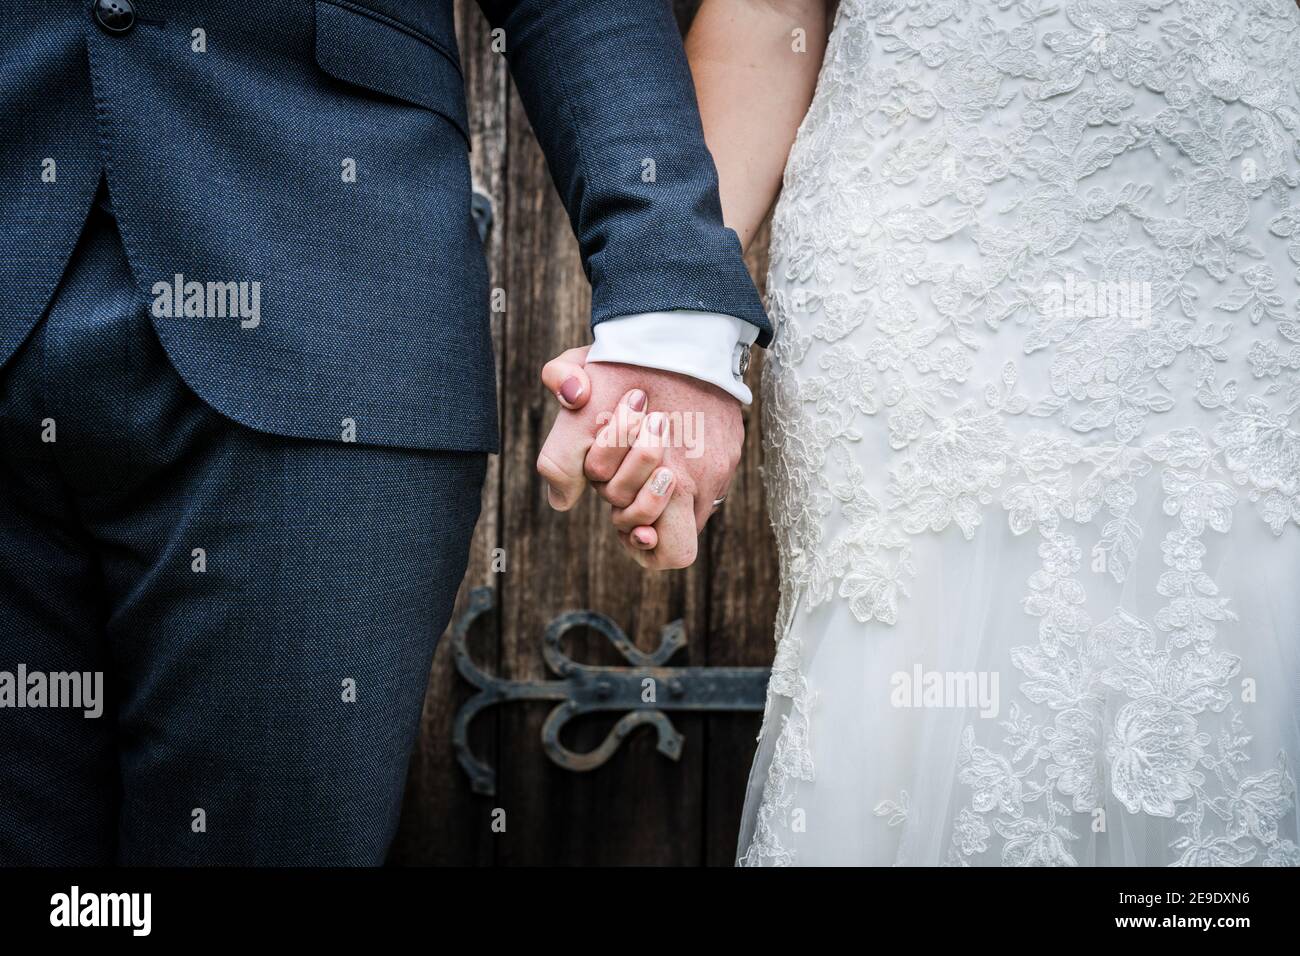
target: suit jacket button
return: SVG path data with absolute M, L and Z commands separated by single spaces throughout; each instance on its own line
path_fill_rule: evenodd
M 135 23 L 135 13 L 133 5 L 129 0 L 95 0 L 93 7 L 93 16 L 98 25 L 108 33 L 119 35 L 129 32 Z

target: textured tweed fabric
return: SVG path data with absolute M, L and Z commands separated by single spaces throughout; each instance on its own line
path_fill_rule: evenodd
M 160 282 L 259 283 L 262 316 L 255 326 L 214 316 L 154 316 L 158 335 L 183 379 L 215 408 L 245 425 L 282 434 L 336 441 L 344 418 L 355 422 L 358 441 L 393 446 L 495 450 L 498 441 L 486 267 L 471 215 L 466 109 L 450 0 L 135 0 L 136 24 L 122 36 L 97 28 L 84 0 L 17 0 L 6 4 L 0 38 L 0 220 L 7 232 L 0 253 L 0 362 L 23 340 L 60 276 L 102 171 L 107 177 L 134 280 L 145 296 Z M 664 0 L 483 0 L 574 226 L 593 289 L 593 320 L 673 309 L 726 313 L 769 328 L 733 232 L 723 228 L 714 168 L 703 139 L 690 76 L 670 7 Z

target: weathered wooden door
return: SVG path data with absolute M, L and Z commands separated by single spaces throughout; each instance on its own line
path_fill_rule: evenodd
M 592 609 L 608 615 L 644 650 L 656 648 L 661 626 L 680 617 L 689 643 L 671 662 L 696 666 L 769 666 L 777 595 L 776 560 L 760 489 L 759 404 L 749 408 L 745 457 L 724 508 L 709 524 L 696 566 L 685 572 L 645 574 L 622 552 L 594 495 L 568 515 L 551 512 L 533 464 L 556 408 L 537 383 L 541 364 L 563 349 L 587 343 L 590 295 L 568 222 L 501 56 L 491 50 L 490 30 L 473 0 L 457 0 L 457 19 L 473 132 L 472 165 L 477 186 L 492 201 L 493 221 L 486 244 L 493 285 L 505 292 L 506 310 L 493 316 L 504 453 L 491 461 L 471 562 L 456 613 L 464 611 L 470 587 L 492 587 L 497 609 L 479 620 L 468 643 L 482 668 L 510 679 L 546 679 L 541 637 L 548 622 L 567 609 Z M 497 793 L 475 796 L 452 750 L 452 720 L 472 690 L 457 673 L 447 638 L 436 656 L 393 863 L 481 865 L 572 864 L 729 865 L 734 858 L 737 825 L 759 717 L 755 713 L 672 715 L 685 740 L 679 762 L 658 754 L 650 728 L 635 731 L 604 766 L 583 774 L 558 768 L 544 755 L 539 732 L 552 704 L 526 702 L 491 708 L 474 720 L 469 737 L 474 751 L 497 769 Z M 565 647 L 578 662 L 626 664 L 599 634 L 574 633 Z M 617 715 L 584 717 L 566 731 L 566 742 L 580 752 L 602 741 Z M 749 265 L 762 286 L 767 238 L 758 238 Z M 677 16 L 684 29 L 699 0 L 678 0 Z M 748 375 L 755 394 L 762 357 L 757 355 Z

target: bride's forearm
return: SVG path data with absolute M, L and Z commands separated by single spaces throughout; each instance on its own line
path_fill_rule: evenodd
M 687 36 L 686 48 L 695 82 L 706 140 L 718 169 L 724 220 L 746 247 L 768 213 L 780 187 L 782 173 L 798 127 L 809 107 L 826 44 L 829 0 L 703 0 Z

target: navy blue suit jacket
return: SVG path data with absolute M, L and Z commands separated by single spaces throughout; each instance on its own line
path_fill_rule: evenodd
M 103 174 L 139 294 L 154 300 L 158 282 L 259 283 L 261 320 L 155 313 L 155 330 L 182 378 L 209 404 L 240 423 L 275 434 L 339 440 L 344 419 L 356 422 L 356 442 L 417 448 L 496 450 L 497 433 L 485 263 L 470 214 L 467 116 L 450 0 L 136 0 L 134 28 L 116 35 L 97 27 L 85 0 L 10 0 L 0 20 L 0 218 L 4 231 L 0 293 L 0 363 L 6 360 L 38 321 L 64 269 Z M 491 25 L 502 28 L 510 67 L 574 226 L 593 293 L 593 323 L 632 313 L 682 308 L 728 313 L 769 329 L 733 233 L 723 228 L 712 161 L 704 144 L 690 77 L 674 21 L 664 0 L 480 0 Z M 642 181 L 645 159 L 656 162 L 654 182 Z M 194 51 L 194 30 L 203 30 L 206 52 Z M 348 160 L 355 162 L 355 183 L 341 174 Z

